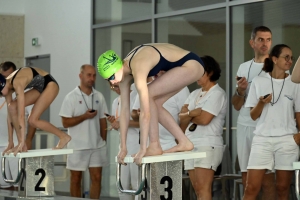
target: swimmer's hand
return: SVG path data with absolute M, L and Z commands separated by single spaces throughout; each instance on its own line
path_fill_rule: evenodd
M 12 153 L 13 151 L 14 155 L 15 157 L 18 153 L 27 152 L 27 147 L 25 143 L 26 142 L 20 142 L 19 144 L 7 152 L 7 154 Z
M 124 158 L 126 157 L 127 153 L 127 148 L 121 148 L 123 149 L 120 148 L 117 158 L 118 163 L 123 164 L 121 165 L 126 165 L 128 164 L 124 163 Z
M 146 150 L 142 150 L 140 149 L 138 153 L 135 155 L 134 159 L 134 163 L 138 164 L 136 165 L 141 165 L 142 159 L 145 155 L 146 154 Z
M 7 154 L 11 153 L 11 149 L 15 148 L 14 147 L 14 143 L 9 143 L 5 150 L 3 151 L 2 156 L 4 156 L 5 152 Z

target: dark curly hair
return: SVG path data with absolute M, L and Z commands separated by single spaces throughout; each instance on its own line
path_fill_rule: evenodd
M 209 74 L 212 72 L 214 73 L 210 76 L 210 81 L 212 82 L 216 81 L 220 78 L 221 74 L 221 69 L 218 62 L 212 57 L 207 55 L 206 55 L 202 57 L 201 58 L 204 63 L 204 66 L 203 66 L 206 73 Z
M 273 56 L 278 58 L 279 57 L 281 53 L 283 48 L 287 48 L 291 49 L 290 47 L 284 44 L 277 44 L 279 45 L 275 45 L 272 49 L 269 55 L 269 58 L 266 58 L 264 61 L 264 65 L 262 70 L 264 70 L 266 72 L 272 72 L 274 65 L 273 60 L 272 62 L 272 58 Z

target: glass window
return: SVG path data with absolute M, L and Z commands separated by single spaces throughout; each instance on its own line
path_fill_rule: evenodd
M 184 15 L 159 19 L 157 21 L 157 42 L 170 43 L 193 52 L 200 56 L 209 55 L 213 57 L 218 61 L 220 65 L 222 70 L 222 74 L 220 80 L 218 81 L 220 86 L 225 90 L 226 88 L 226 52 L 225 54 L 226 48 L 226 20 L 225 22 L 226 16 L 225 9 L 217 9 L 208 11 Z M 196 83 L 189 86 L 190 91 L 192 91 L 199 87 Z M 213 18 L 210 16 L 214 16 Z
M 272 33 L 272 46 L 281 43 L 286 44 L 291 47 L 293 54 L 296 59 L 300 53 L 300 42 L 299 38 L 300 30 L 299 28 L 300 24 L 300 14 L 299 10 L 300 6 L 300 1 L 294 0 L 275 0 L 273 1 L 268 1 L 237 6 L 231 7 L 232 38 L 232 49 L 231 47 L 232 55 L 232 91 L 235 91 L 236 83 L 235 77 L 240 64 L 253 58 L 254 54 L 252 49 L 249 44 L 250 37 L 252 29 L 258 26 L 264 25 L 271 29 Z M 239 112 L 232 108 L 232 124 L 235 128 Z M 232 140 L 233 138 L 233 152 L 235 152 L 236 144 L 235 130 L 233 132 Z M 232 158 L 235 158 L 234 154 Z
M 151 21 L 142 21 L 144 22 L 134 23 L 123 25 L 106 28 L 96 29 L 94 31 L 94 49 L 93 53 L 94 57 L 94 65 L 96 66 L 97 61 L 99 56 L 104 52 L 110 49 L 115 50 L 118 55 L 123 57 L 127 55 L 131 49 L 141 44 L 151 42 Z M 108 133 L 107 137 L 107 141 L 108 155 L 110 160 L 109 163 L 112 163 L 107 167 L 103 168 L 103 176 L 102 181 L 103 183 L 102 188 L 101 195 L 106 196 L 118 196 L 117 190 L 115 186 L 116 182 L 115 157 L 118 153 L 119 141 L 119 134 L 115 131 L 110 131 L 116 133 Z M 97 73 L 95 88 L 103 94 L 107 103 L 108 109 L 111 114 L 111 104 L 118 95 L 110 90 L 109 83 L 105 80 Z
M 162 13 L 167 12 L 180 10 L 198 7 L 202 6 L 211 5 L 217 3 L 222 3 L 226 1 L 227 0 L 191 0 L 187 1 L 179 0 L 156 0 L 156 13 Z
M 137 17 L 151 17 L 151 4 L 152 6 L 151 0 L 94 0 L 94 4 L 93 7 L 94 11 L 93 24 L 98 24 L 107 22 L 118 21 L 126 19 L 133 19 Z

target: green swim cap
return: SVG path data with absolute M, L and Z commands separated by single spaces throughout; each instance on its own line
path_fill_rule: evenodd
M 109 78 L 110 77 L 118 71 L 122 67 L 123 63 L 120 57 L 112 50 L 109 50 L 99 56 L 97 64 L 98 71 L 101 76 L 105 79 Z

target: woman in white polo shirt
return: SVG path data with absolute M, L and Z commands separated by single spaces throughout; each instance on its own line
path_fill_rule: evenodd
M 188 170 L 190 179 L 197 195 L 197 199 L 211 199 L 211 188 L 215 171 L 221 162 L 223 155 L 223 129 L 227 108 L 227 100 L 225 91 L 216 83 L 222 73 L 219 65 L 211 56 L 205 56 L 200 58 L 204 61 L 205 75 L 196 82 L 202 87 L 194 91 L 190 95 L 182 108 L 180 115 L 180 126 L 183 130 L 194 146 L 193 152 L 206 152 L 206 158 L 187 160 L 184 161 L 185 170 Z
M 285 72 L 290 69 L 293 62 L 292 50 L 286 45 L 280 44 L 273 47 L 268 58 L 265 59 L 263 70 L 267 73 L 261 77 L 255 77 L 252 82 L 245 106 L 251 109 L 250 113 L 252 120 L 258 120 L 254 134 L 248 166 L 248 171 L 247 182 L 244 199 L 255 199 L 260 190 L 263 177 L 267 170 L 276 169 L 276 191 L 279 199 L 288 199 L 289 195 L 289 189 L 293 173 L 293 162 L 297 161 L 299 157 L 299 147 L 294 138 L 299 136 L 296 124 L 300 125 L 300 99 L 299 86 L 291 81 L 291 76 Z M 296 123 L 294 118 L 296 115 Z

